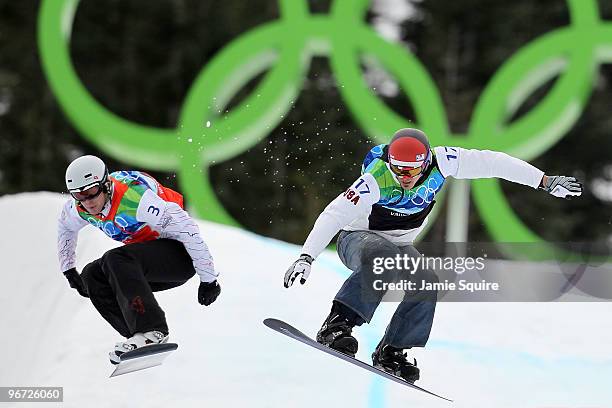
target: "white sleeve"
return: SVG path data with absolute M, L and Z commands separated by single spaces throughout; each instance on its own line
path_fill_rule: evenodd
M 89 224 L 78 215 L 74 200 L 70 199 L 64 205 L 58 220 L 58 226 L 57 245 L 59 262 L 61 271 L 64 272 L 76 266 L 76 251 L 78 232 L 85 226 Z
M 380 200 L 380 191 L 377 182 L 371 174 L 366 173 L 354 182 L 345 192 L 341 194 L 330 203 L 319 216 L 314 225 L 303 246 L 302 253 L 307 254 L 315 258 L 322 252 L 339 230 L 347 225 L 360 216 L 369 213 L 373 204 Z
M 450 176 L 459 179 L 501 178 L 512 182 L 530 186 L 535 189 L 539 188 L 544 172 L 530 164 L 520 159 L 511 156 L 505 153 L 487 150 L 466 149 L 458 147 L 439 146 L 434 148 L 439 169 L 444 177 Z
M 196 271 L 203 282 L 211 282 L 217 279 L 218 274 L 215 270 L 213 260 L 207 245 L 202 238 L 198 227 L 194 220 L 178 204 L 171 202 L 166 202 L 151 190 L 147 190 L 144 194 L 139 203 L 137 210 L 137 220 L 148 224 L 155 230 L 159 232 L 161 238 L 166 238 L 173 239 L 182 243 L 185 247 L 193 262 Z

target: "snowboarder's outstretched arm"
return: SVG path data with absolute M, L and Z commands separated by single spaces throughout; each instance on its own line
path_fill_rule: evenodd
M 213 260 L 207 245 L 201 237 L 198 226 L 188 213 L 177 204 L 173 202 L 165 201 L 154 192 L 148 189 L 140 200 L 136 213 L 136 217 L 139 222 L 144 222 L 148 224 L 155 230 L 159 232 L 161 238 L 167 238 L 179 241 L 184 245 L 193 262 L 194 267 L 202 282 L 210 283 L 217 279 L 218 274 L 215 270 Z
M 439 168 L 443 176 L 462 179 L 499 178 L 529 186 L 535 189 L 540 188 L 557 197 L 565 198 L 582 195 L 582 186 L 574 177 L 557 176 L 546 176 L 544 172 L 532 165 L 522 160 L 501 152 L 486 150 L 467 149 L 456 147 L 441 146 L 434 148 Z
M 143 195 L 139 203 L 136 216 L 138 221 L 145 222 L 160 233 L 160 238 L 168 238 L 181 242 L 192 259 L 194 267 L 200 279 L 200 283 L 197 298 L 200 304 L 207 306 L 213 303 L 220 293 L 221 289 L 217 280 L 218 274 L 214 267 L 213 259 L 207 245 L 201 237 L 198 226 L 188 213 L 175 203 L 165 201 L 152 191 L 148 189 Z
M 311 263 L 322 252 L 339 230 L 347 225 L 364 213 L 369 212 L 371 208 L 380 198 L 380 190 L 373 176 L 366 172 L 356 180 L 347 190 L 332 201 L 319 216 L 305 242 L 300 258 L 294 262 L 285 274 L 284 283 L 285 288 L 291 286 L 297 277 L 301 276 L 300 283 L 304 284 L 309 275 Z

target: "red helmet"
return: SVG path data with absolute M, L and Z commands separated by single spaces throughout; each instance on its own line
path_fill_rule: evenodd
M 431 154 L 429 142 L 426 135 L 422 131 L 411 128 L 405 128 L 396 132 L 393 137 L 388 146 L 388 161 L 390 170 L 396 175 L 402 177 L 414 177 L 426 171 L 431 161 Z

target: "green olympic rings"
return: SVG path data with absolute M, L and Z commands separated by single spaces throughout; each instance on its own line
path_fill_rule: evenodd
M 601 63 L 612 62 L 612 25 L 601 21 L 595 0 L 567 0 L 572 24 L 547 34 L 527 45 L 508 60 L 488 84 L 476 107 L 468 134 L 461 138 L 450 133 L 443 105 L 433 80 L 415 56 L 400 45 L 383 39 L 364 22 L 370 0 L 334 0 L 330 14 L 310 14 L 306 0 L 279 0 L 282 18 L 249 31 L 221 50 L 197 76 L 186 97 L 176 129 L 160 129 L 129 122 L 113 114 L 94 99 L 78 78 L 69 56 L 69 41 L 78 0 L 43 0 L 39 15 L 38 38 L 43 67 L 51 87 L 68 117 L 85 137 L 106 153 L 123 161 L 158 170 L 178 170 L 182 188 L 200 217 L 218 222 L 236 224 L 219 202 L 208 179 L 208 166 L 228 159 L 250 148 L 264 138 L 281 122 L 297 97 L 313 55 L 328 56 L 342 96 L 357 122 L 373 140 L 385 143 L 397 128 L 415 125 L 388 108 L 367 85 L 360 68 L 362 59 L 372 59 L 394 76 L 413 104 L 417 125 L 430 135 L 433 144 L 497 150 L 530 160 L 545 152 L 564 136 L 580 116 L 590 95 L 595 70 Z M 497 179 L 473 181 L 475 204 L 493 238 L 503 242 L 542 242 L 541 238 L 521 221 L 507 203 Z M 559 79 L 538 106 L 516 121 L 508 123 L 513 114 L 533 91 L 557 75 Z M 265 76 L 252 93 L 237 107 L 226 113 L 225 109 L 231 97 L 255 76 L 264 72 Z

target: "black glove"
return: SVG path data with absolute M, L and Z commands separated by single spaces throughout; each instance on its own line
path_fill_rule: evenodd
M 88 292 L 83 283 L 81 277 L 76 270 L 76 268 L 72 268 L 64 272 L 64 274 L 67 279 L 69 283 L 70 287 L 76 289 L 79 294 L 84 297 L 89 298 Z
M 208 306 L 214 302 L 220 294 L 221 290 L 220 286 L 216 280 L 212 282 L 201 282 L 199 287 L 198 294 L 198 299 L 199 303 L 203 305 Z

